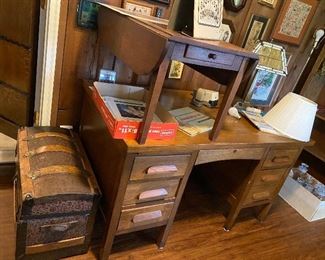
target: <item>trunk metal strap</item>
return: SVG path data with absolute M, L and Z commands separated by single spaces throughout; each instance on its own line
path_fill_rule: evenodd
M 75 150 L 69 147 L 61 145 L 45 145 L 47 146 L 42 146 L 37 148 L 37 149 L 26 152 L 24 156 L 27 157 L 29 157 L 37 155 L 42 153 L 51 152 L 62 152 L 66 153 L 75 154 L 76 152 Z

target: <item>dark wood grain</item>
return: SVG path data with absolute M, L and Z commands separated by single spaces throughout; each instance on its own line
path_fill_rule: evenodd
M 19 92 L 12 88 L 7 86 L 0 83 L 0 116 L 8 119 L 18 125 L 26 125 L 29 123 L 30 103 L 29 96 L 23 93 Z
M 33 70 L 32 65 L 32 57 L 33 53 L 32 51 L 2 39 L 0 39 L 0 55 L 1 59 L 0 68 L 0 81 L 4 82 L 16 88 L 21 91 L 25 92 L 29 92 L 31 90 L 32 80 L 32 74 Z
M 35 32 L 39 31 L 37 30 L 34 25 L 38 20 L 39 0 L 14 0 L 10 1 L 2 0 L 0 2 L 0 36 L 4 37 L 9 40 L 23 45 L 28 48 L 32 48 L 34 46 L 34 42 Z

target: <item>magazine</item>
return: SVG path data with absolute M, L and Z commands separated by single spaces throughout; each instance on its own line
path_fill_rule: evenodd
M 121 120 L 142 121 L 144 116 L 145 108 L 145 102 L 141 101 L 125 99 L 116 98 L 107 96 L 104 96 L 103 98 L 106 105 L 116 119 Z M 153 122 L 161 122 L 157 115 L 154 114 Z
M 186 108 L 182 108 L 169 111 L 170 114 L 173 115 L 180 125 L 179 130 L 190 136 L 195 136 L 201 133 L 207 132 L 207 131 L 211 130 L 214 124 L 214 120 L 207 116 L 189 107 L 184 107 Z
M 278 136 L 283 136 L 282 134 L 273 128 L 265 122 L 262 115 L 258 113 L 243 110 L 239 110 L 241 113 L 261 131 L 273 134 L 280 135 Z

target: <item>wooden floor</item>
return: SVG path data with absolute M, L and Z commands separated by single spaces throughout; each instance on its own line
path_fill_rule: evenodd
M 155 230 L 124 235 L 117 238 L 115 242 L 111 259 L 236 259 L 325 259 L 325 219 L 309 223 L 279 197 L 277 199 L 268 217 L 264 223 L 260 223 L 254 218 L 252 209 L 243 211 L 233 229 L 229 233 L 223 230 L 224 217 L 228 209 L 224 201 L 220 201 L 212 194 L 206 192 L 195 180 L 191 179 L 183 197 L 178 213 L 166 246 L 163 251 L 159 251 L 154 244 Z M 13 259 L 14 254 L 13 201 L 11 188 L 5 187 L 0 187 L 0 233 L 1 237 L 0 250 L 0 260 L 8 260 Z M 70 260 L 86 260 L 95 259 L 99 249 L 94 247 L 85 255 L 68 258 Z

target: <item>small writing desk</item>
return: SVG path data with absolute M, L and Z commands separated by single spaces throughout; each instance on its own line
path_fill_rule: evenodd
M 210 41 L 200 40 L 184 36 L 176 32 L 168 30 L 154 24 L 137 20 L 121 14 L 108 8 L 101 7 L 99 14 L 99 42 L 102 48 L 107 48 L 117 57 L 130 67 L 136 75 L 151 74 L 152 76 L 151 84 L 146 102 L 146 108 L 143 123 L 139 130 L 138 142 L 141 144 L 145 143 L 149 129 L 165 78 L 170 61 L 175 60 L 181 61 L 190 67 L 223 85 L 227 86 L 223 101 L 217 114 L 214 126 L 209 136 L 211 140 L 215 140 L 221 129 L 224 120 L 228 110 L 242 81 L 245 71 L 254 69 L 258 60 L 258 55 L 232 44 L 220 41 Z
M 91 97 L 91 90 L 86 86 L 86 94 L 84 100 L 80 129 L 80 135 L 91 161 L 103 194 L 102 204 L 106 220 L 106 230 L 101 252 L 101 259 L 108 259 L 114 239 L 117 235 L 154 227 L 162 227 L 157 243 L 160 248 L 164 246 L 175 216 L 190 173 L 195 165 L 219 161 L 242 159 L 256 162 L 228 197 L 232 207 L 225 224 L 226 229 L 231 229 L 239 212 L 242 208 L 254 206 L 262 206 L 258 216 L 262 221 L 266 216 L 274 199 L 282 185 L 290 169 L 296 160 L 305 144 L 286 138 L 260 132 L 244 119 L 238 120 L 227 116 L 223 127 L 215 141 L 209 140 L 207 132 L 194 137 L 190 137 L 178 131 L 175 140 L 164 141 L 147 140 L 146 144 L 140 146 L 136 140 L 124 140 L 112 139 L 100 114 Z M 168 93 L 162 96 L 161 102 L 168 101 L 177 95 Z M 178 105 L 184 105 L 184 96 L 181 96 Z M 227 174 L 234 176 L 238 173 L 236 169 Z

